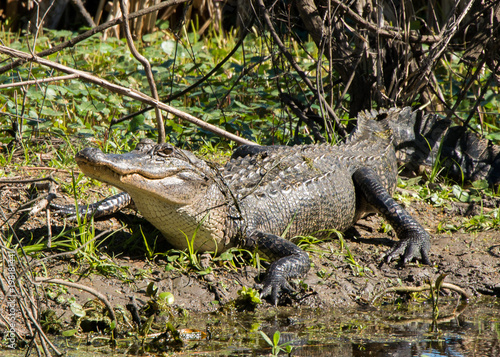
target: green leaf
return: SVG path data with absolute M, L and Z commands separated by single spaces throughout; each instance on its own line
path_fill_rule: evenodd
M 168 292 L 163 292 L 158 295 L 158 300 L 163 301 L 167 304 L 170 305 L 172 305 L 174 302 L 174 296 L 172 293 Z
M 278 330 L 274 333 L 273 338 L 274 346 L 278 346 L 279 344 L 280 336 L 280 332 Z
M 70 306 L 70 308 L 74 315 L 80 318 L 85 316 L 86 314 L 86 313 L 82 306 L 76 302 L 73 302 Z
M 203 276 L 211 273 L 214 270 L 210 267 L 207 267 L 206 269 L 199 271 L 198 272 L 199 275 Z
M 148 297 L 153 297 L 157 294 L 158 290 L 158 287 L 152 282 L 150 282 L 147 287 L 146 293 Z
M 234 254 L 230 251 L 226 251 L 219 255 L 219 260 L 226 261 L 230 261 L 234 258 Z
M 485 189 L 487 189 L 489 186 L 488 182 L 485 180 L 479 180 L 472 182 L 472 186 L 476 189 L 480 190 Z
M 470 196 L 468 192 L 464 190 L 459 186 L 457 185 L 453 185 L 452 190 L 452 191 L 454 195 L 459 201 L 467 203 L 468 202 L 470 202 Z
M 443 282 L 445 278 L 448 274 L 442 274 L 436 279 L 435 286 L 436 291 L 439 291 L 441 289 Z
M 264 339 L 270 346 L 273 346 L 273 343 L 269 337 L 264 332 L 260 331 L 258 331 L 260 334 Z
M 77 329 L 70 329 L 72 330 L 67 330 L 62 332 L 62 335 L 66 337 L 71 337 L 75 335 L 78 331 Z
M 116 328 L 117 324 L 117 321 L 115 320 L 113 320 L 110 325 L 110 331 L 112 331 Z
M 41 112 L 42 115 L 51 116 L 62 116 L 64 113 L 60 111 L 57 111 L 51 108 L 45 107 L 44 107 Z

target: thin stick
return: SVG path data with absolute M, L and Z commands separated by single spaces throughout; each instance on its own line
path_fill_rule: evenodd
M 53 178 L 49 176 L 49 177 L 38 178 L 32 179 L 18 179 L 4 180 L 0 180 L 0 184 L 22 184 L 38 182 L 46 181 L 50 181 L 56 183 L 56 182 Z
M 236 142 L 243 145 L 256 145 L 255 142 L 245 139 L 219 128 L 180 110 L 159 101 L 138 91 L 115 84 L 101 78 L 95 76 L 87 72 L 71 68 L 55 62 L 41 58 L 36 55 L 31 55 L 25 52 L 17 50 L 4 46 L 0 46 L 0 52 L 15 57 L 20 58 L 26 61 L 32 61 L 51 68 L 54 68 L 62 72 L 72 74 L 77 74 L 80 78 L 105 88 L 113 92 L 138 100 L 151 106 L 157 107 L 182 119 L 192 123 L 215 134 Z
M 96 290 L 84 285 L 60 279 L 50 278 L 36 277 L 34 282 L 41 283 L 49 283 L 58 284 L 78 289 L 85 291 L 95 296 L 101 300 L 105 305 L 109 312 L 111 316 L 112 321 L 116 321 L 116 316 L 114 312 L 113 308 L 106 296 L 102 294 Z
M 407 293 L 414 292 L 420 292 L 431 289 L 431 286 L 428 284 L 417 287 L 401 286 L 391 287 L 385 290 L 374 297 L 372 301 L 372 304 L 380 297 L 387 293 L 394 292 L 403 292 Z M 456 285 L 450 283 L 446 283 L 442 282 L 441 289 L 447 289 L 455 291 L 459 293 L 462 297 L 462 299 L 466 300 L 470 298 L 468 294 L 460 287 Z
M 159 97 L 149 61 L 137 51 L 133 41 L 128 20 L 128 0 L 120 0 L 120 6 L 122 11 L 122 15 L 123 21 L 122 26 L 124 31 L 128 46 L 131 52 L 136 59 L 143 65 L 150 89 L 152 96 L 155 100 L 159 101 Z M 161 111 L 156 105 L 155 110 L 157 124 L 158 136 L 158 143 L 165 143 L 165 133 L 164 124 L 162 116 Z
M 50 167 L 46 167 L 32 166 L 34 167 L 26 166 L 22 166 L 17 169 L 22 170 L 40 170 L 53 171 L 57 173 L 65 173 L 69 174 L 73 173 L 77 175 L 81 173 L 80 171 L 76 170 L 71 171 L 69 170 L 56 168 Z M 6 181 L 0 181 L 0 183 L 4 183 Z
M 45 79 L 38 79 L 25 81 L 6 84 L 4 84 L 0 85 L 0 89 L 5 88 L 10 88 L 28 85 L 51 82 L 58 81 L 62 81 L 79 77 L 75 74 L 71 74 L 69 75 L 62 76 L 43 78 Z
M 81 0 L 71 0 L 72 2 L 77 8 L 80 12 L 80 13 L 83 17 L 87 23 L 87 25 L 91 27 L 95 27 L 96 25 L 93 20 L 91 16 L 86 9 Z

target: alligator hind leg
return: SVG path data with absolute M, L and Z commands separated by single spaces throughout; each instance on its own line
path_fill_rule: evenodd
M 430 236 L 419 223 L 404 210 L 391 196 L 387 190 L 382 184 L 375 172 L 371 169 L 367 168 L 360 168 L 354 173 L 353 178 L 357 189 L 360 189 L 366 202 L 372 206 L 382 214 L 395 230 L 397 235 L 400 240 L 390 252 L 385 257 L 386 262 L 402 257 L 403 265 L 413 259 L 420 259 L 425 264 L 430 265 L 429 255 L 430 245 Z
M 255 231 L 245 239 L 244 245 L 249 248 L 254 248 L 255 246 L 274 262 L 270 266 L 262 285 L 261 296 L 263 298 L 269 296 L 273 304 L 277 306 L 278 297 L 281 292 L 292 292 L 294 290 L 287 280 L 303 276 L 309 271 L 310 265 L 309 255 L 295 244 L 279 236 L 258 231 Z

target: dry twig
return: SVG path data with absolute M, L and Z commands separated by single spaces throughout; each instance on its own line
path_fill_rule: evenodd
M 0 85 L 0 89 L 5 88 L 10 88 L 29 85 L 37 85 L 41 83 L 60 81 L 77 78 L 78 76 L 74 74 L 70 74 L 70 75 L 61 76 L 44 78 L 42 79 L 37 79 L 19 82 L 4 84 Z
M 120 5 L 122 12 L 123 23 L 122 24 L 125 35 L 127 42 L 129 48 L 134 57 L 143 65 L 146 75 L 152 96 L 156 101 L 159 101 L 159 98 L 155 82 L 149 61 L 137 51 L 133 41 L 128 20 L 128 0 L 120 0 Z M 158 137 L 158 143 L 165 143 L 165 132 L 163 120 L 162 116 L 161 111 L 156 105 L 155 107 L 156 119 L 157 123 Z
M 163 103 L 141 92 L 112 83 L 106 80 L 93 75 L 87 72 L 71 68 L 46 59 L 41 58 L 36 55 L 31 55 L 25 52 L 17 50 L 4 46 L 0 46 L 0 53 L 2 53 L 28 61 L 35 62 L 48 67 L 53 68 L 65 73 L 76 74 L 80 78 L 105 88 L 111 91 L 140 101 L 153 107 L 157 107 L 182 119 L 192 123 L 202 128 L 243 145 L 257 145 L 255 143 L 219 128 L 178 109 Z
M 37 277 L 33 280 L 37 283 L 49 283 L 58 284 L 78 289 L 85 291 L 95 296 L 103 302 L 108 310 L 110 314 L 112 321 L 116 321 L 116 316 L 114 312 L 113 308 L 107 297 L 96 290 L 82 284 L 75 283 L 60 279 L 50 278 Z
M 376 302 L 379 298 L 388 293 L 394 292 L 399 293 L 403 293 L 420 292 L 430 290 L 435 287 L 431 287 L 430 284 L 425 284 L 419 287 L 401 286 L 397 286 L 388 288 L 383 291 L 374 297 L 372 301 L 372 304 Z M 440 287 L 442 289 L 447 289 L 455 291 L 461 295 L 462 299 L 466 300 L 471 297 L 460 287 L 456 285 L 449 283 L 445 283 L 443 282 Z

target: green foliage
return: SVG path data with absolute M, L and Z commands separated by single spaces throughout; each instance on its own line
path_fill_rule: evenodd
M 487 138 L 497 143 L 500 143 L 500 129 L 498 117 L 500 110 L 500 102 L 498 94 L 498 87 L 490 86 L 490 77 L 496 75 L 486 66 L 479 70 L 480 72 L 476 79 L 470 83 L 464 82 L 464 79 L 469 79 L 477 74 L 478 69 L 472 67 L 472 73 L 468 73 L 468 66 L 465 61 L 461 61 L 461 53 L 455 53 L 448 56 L 443 56 L 435 72 L 438 86 L 446 102 L 451 107 L 460 99 L 459 104 L 455 111 L 460 120 L 466 121 L 475 105 L 479 93 L 486 89 L 478 108 L 479 115 L 474 115 L 470 120 L 469 125 L 478 132 L 485 133 Z M 463 98 L 457 98 L 464 87 L 467 89 Z
M 238 302 L 241 305 L 246 305 L 254 308 L 258 305 L 263 303 L 260 297 L 260 293 L 256 290 L 252 288 L 248 288 L 244 286 L 238 292 L 239 297 Z
M 169 104 L 194 115 L 207 122 L 243 136 L 266 144 L 290 141 L 294 133 L 284 119 L 288 117 L 281 105 L 276 88 L 276 80 L 281 81 L 285 77 L 278 76 L 269 58 L 269 50 L 262 37 L 249 34 L 245 42 L 225 64 L 205 82 L 194 88 L 186 95 L 176 98 L 176 94 L 190 87 L 224 59 L 236 44 L 236 40 L 230 33 L 226 36 L 208 36 L 201 39 L 191 33 L 184 33 L 181 38 L 174 39 L 168 31 L 164 30 L 144 36 L 144 42 L 137 44 L 138 50 L 150 61 L 161 98 Z M 13 121 L 18 123 L 21 136 L 26 139 L 40 134 L 61 135 L 77 135 L 84 138 L 92 138 L 103 146 L 112 143 L 136 140 L 138 136 L 156 137 L 154 113 L 150 111 L 108 129 L 110 119 L 117 118 L 141 109 L 141 104 L 95 85 L 84 82 L 77 78 L 63 81 L 27 86 L 25 93 L 18 87 L 7 88 L 0 91 L 0 102 L 5 103 L 0 110 L 8 119 L 0 129 L 11 129 Z M 143 69 L 130 54 L 125 42 L 109 36 L 104 42 L 101 36 L 97 35 L 48 58 L 64 65 L 79 69 L 128 88 L 148 93 L 149 89 Z M 219 138 L 204 130 L 170 117 L 166 117 L 168 141 L 175 143 L 182 142 L 190 144 L 205 142 L 220 142 Z M 1 84 L 36 78 L 40 79 L 59 74 L 37 65 L 25 65 L 0 75 Z M 34 47 L 39 51 L 51 46 L 53 42 L 70 38 L 76 35 L 67 31 L 46 30 L 44 35 L 38 38 Z M 0 33 L 0 39 L 8 46 L 29 52 L 27 44 L 32 38 L 14 37 L 7 33 Z M 308 55 L 301 46 L 297 46 L 297 57 L 307 59 Z M 296 92 L 307 94 L 299 83 L 295 82 Z M 2 142 L 8 142 L 9 138 L 1 135 Z M 311 73 L 311 80 L 315 79 L 314 69 Z M 297 134 L 307 137 L 307 133 L 301 132 Z
M 395 198 L 400 202 L 407 205 L 414 199 L 422 200 L 436 207 L 443 207 L 447 209 L 452 209 L 454 202 L 480 205 L 480 213 L 467 217 L 461 217 L 459 223 L 443 221 L 438 224 L 438 232 L 452 232 L 462 230 L 468 232 L 486 231 L 500 228 L 500 213 L 498 208 L 494 209 L 483 209 L 483 201 L 486 199 L 497 199 L 499 194 L 491 189 L 486 181 L 480 180 L 472 183 L 471 187 L 463 187 L 456 184 L 422 182 L 421 176 L 404 180 L 398 178 L 398 186 L 403 190 L 395 194 Z
M 290 342 L 286 342 L 281 344 L 279 343 L 281 334 L 279 331 L 276 331 L 273 336 L 272 340 L 263 332 L 259 330 L 260 335 L 261 335 L 268 345 L 272 347 L 272 352 L 271 352 L 273 356 L 277 356 L 282 350 L 290 355 L 293 347 L 290 344 Z

